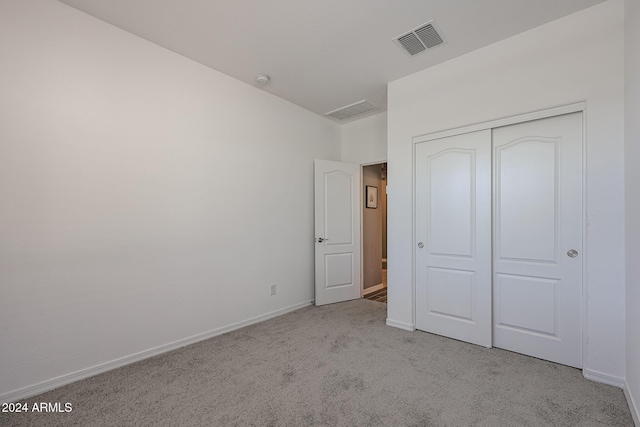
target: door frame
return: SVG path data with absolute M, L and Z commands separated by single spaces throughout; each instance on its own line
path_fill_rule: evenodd
M 366 207 L 363 202 L 360 209 L 360 223 L 361 227 L 360 240 L 360 246 L 361 254 L 364 253 L 364 214 Z M 360 176 L 361 186 L 363 186 L 364 172 L 364 167 L 376 165 L 385 163 L 389 164 L 387 160 L 380 160 L 376 161 L 364 163 L 360 163 Z M 360 266 L 360 298 L 364 298 L 364 256 L 362 256 Z M 361 189 L 361 195 L 364 199 L 364 189 Z M 388 197 L 387 202 L 388 204 Z M 388 262 L 387 265 L 388 268 Z
M 587 110 L 585 101 L 502 118 L 484 122 L 412 137 L 412 236 L 412 288 L 413 300 L 412 309 L 413 329 L 415 329 L 416 309 L 416 214 L 416 174 L 417 170 L 416 159 L 417 144 L 452 136 L 516 124 L 578 112 L 582 113 L 582 212 L 582 246 L 580 250 L 583 255 L 581 293 L 582 351 L 582 369 L 584 374 L 586 366 L 588 334 L 587 287 L 587 263 L 588 251 L 586 242 L 587 230 L 586 204 L 587 200 L 587 184 L 586 167 L 587 163 L 586 130 Z

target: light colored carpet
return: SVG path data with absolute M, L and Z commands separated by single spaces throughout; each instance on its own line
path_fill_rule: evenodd
M 583 379 L 580 370 L 497 349 L 488 349 L 425 333 L 404 331 L 385 326 L 386 304 L 367 300 L 356 300 L 322 307 L 310 307 L 90 378 L 32 398 L 26 402 L 70 402 L 74 406 L 71 413 L 47 414 L 0 414 L 0 425 L 63 426 L 145 426 L 149 425 L 172 426 L 304 426 L 308 425 L 351 426 L 634 426 L 622 390 Z

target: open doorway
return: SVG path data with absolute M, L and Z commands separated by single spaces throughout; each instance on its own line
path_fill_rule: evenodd
M 362 182 L 364 198 L 362 221 L 362 243 L 363 285 L 362 294 L 364 298 L 387 303 L 387 196 L 386 192 L 387 180 L 387 163 L 381 163 L 372 165 L 363 166 Z

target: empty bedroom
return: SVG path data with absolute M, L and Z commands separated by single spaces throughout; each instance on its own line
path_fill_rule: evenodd
M 640 0 L 407 0 L 330 0 L 319 2 L 292 0 L 0 0 L 0 426 L 120 425 L 435 426 L 640 426 Z

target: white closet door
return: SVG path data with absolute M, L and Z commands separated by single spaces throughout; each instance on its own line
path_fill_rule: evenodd
M 491 130 L 485 130 L 421 143 L 416 145 L 416 303 L 416 328 L 422 330 L 489 347 L 491 342 Z
M 582 288 L 582 113 L 565 115 L 493 129 L 494 162 L 494 346 L 552 361 L 580 368 L 582 364 L 582 330 L 581 326 Z

